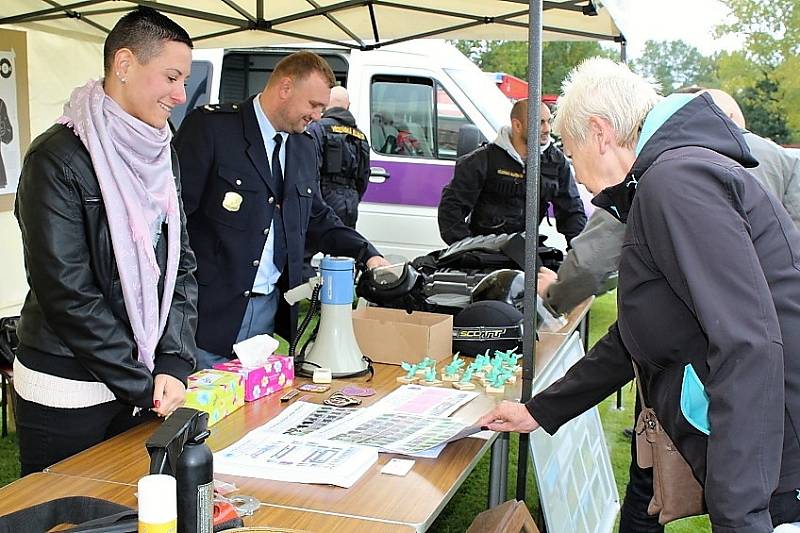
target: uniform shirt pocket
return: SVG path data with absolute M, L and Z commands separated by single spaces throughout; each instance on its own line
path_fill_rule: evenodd
M 257 216 L 258 189 L 253 178 L 241 172 L 229 167 L 219 166 L 216 178 L 209 183 L 210 190 L 206 195 L 205 213 L 211 219 L 221 224 L 240 230 L 246 230 L 251 226 L 253 218 Z

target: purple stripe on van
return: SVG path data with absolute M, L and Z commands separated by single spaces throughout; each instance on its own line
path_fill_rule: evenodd
M 367 202 L 421 206 L 430 207 L 438 207 L 443 187 L 449 183 L 453 177 L 454 163 L 449 165 L 437 165 L 421 162 L 403 162 L 372 159 L 371 166 L 384 168 L 390 176 L 383 184 L 370 183 L 364 198 Z

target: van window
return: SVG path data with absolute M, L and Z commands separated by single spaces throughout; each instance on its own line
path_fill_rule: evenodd
M 173 108 L 170 119 L 176 130 L 180 125 L 188 112 L 198 106 L 208 104 L 210 100 L 210 92 L 213 67 L 211 62 L 207 61 L 192 61 L 191 74 L 186 84 L 186 102 Z
M 472 123 L 441 85 L 429 78 L 402 76 L 374 76 L 371 82 L 371 147 L 378 153 L 418 158 L 441 159 L 456 159 L 459 127 Z
M 445 68 L 446 73 L 458 86 L 495 130 L 499 131 L 502 126 L 509 124 L 510 120 L 509 116 L 512 104 L 491 80 L 477 68 L 470 70 L 451 69 Z
M 456 159 L 457 151 L 459 130 L 464 125 L 473 123 L 466 116 L 460 108 L 443 87 L 437 84 L 437 111 L 436 115 L 437 121 L 437 154 L 439 159 Z
M 238 103 L 262 91 L 278 62 L 294 50 L 235 51 L 231 50 L 226 53 L 223 59 L 220 90 L 220 103 Z M 339 52 L 326 52 L 321 50 L 316 52 L 327 61 L 331 67 L 337 80 L 341 85 L 346 86 L 346 80 L 348 68 L 347 60 Z

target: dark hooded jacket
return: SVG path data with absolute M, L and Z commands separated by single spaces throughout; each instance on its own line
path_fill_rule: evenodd
M 800 489 L 800 234 L 782 205 L 744 168 L 756 165 L 738 128 L 714 105 L 707 94 L 687 101 L 668 97 L 648 114 L 634 165 L 623 183 L 604 191 L 593 201 L 627 223 L 621 258 L 618 297 L 618 321 L 601 341 L 560 380 L 528 402 L 529 411 L 549 434 L 632 379 L 631 358 L 639 365 L 646 399 L 704 487 L 709 514 L 715 532 L 771 532 L 770 496 Z M 699 378 L 707 398 L 708 436 L 689 420 L 680 400 L 689 398 L 685 374 L 692 369 Z

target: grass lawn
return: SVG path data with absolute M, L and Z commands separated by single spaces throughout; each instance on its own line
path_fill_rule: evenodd
M 436 533 L 462 532 L 466 530 L 476 515 L 486 509 L 488 488 L 489 453 L 479 463 L 428 531 Z M 600 413 L 611 457 L 615 478 L 620 496 L 624 495 L 630 459 L 629 442 L 623 435 L 622 430 L 633 425 L 633 391 L 629 386 L 623 390 L 624 409 L 619 411 L 615 407 L 615 396 L 608 397 L 600 406 Z M 596 342 L 616 318 L 616 294 L 612 293 L 597 299 L 591 310 L 590 344 Z M 0 439 L 0 486 L 7 484 L 19 476 L 18 453 L 13 432 L 8 437 Z M 679 521 L 667 526 L 667 533 L 703 533 L 712 531 L 706 517 L 696 517 Z M 512 435 L 510 445 L 510 470 L 508 482 L 508 499 L 513 499 L 516 487 L 516 466 L 518 443 L 517 435 Z M 536 487 L 529 459 L 527 502 L 533 516 L 539 521 Z

